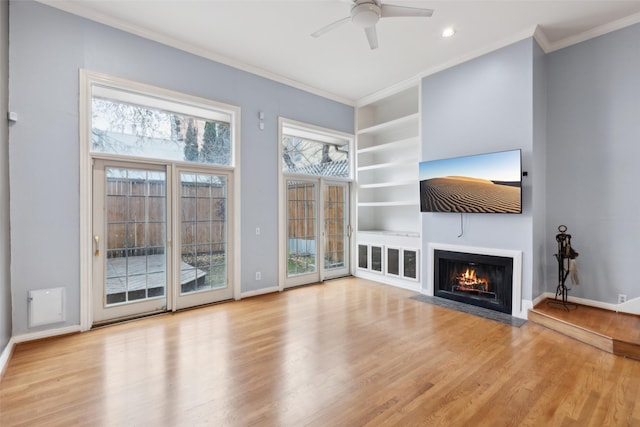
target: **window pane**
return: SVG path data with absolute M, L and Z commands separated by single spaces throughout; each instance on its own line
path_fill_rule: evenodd
M 287 269 L 288 277 L 317 272 L 316 229 L 315 206 L 314 202 L 316 195 L 316 184 L 299 181 L 287 181 L 287 194 L 288 214 L 287 257 L 288 265 Z
M 296 173 L 319 176 L 343 177 L 347 178 L 350 177 L 349 157 L 349 144 L 335 144 L 320 142 L 289 135 L 284 135 L 282 140 L 283 148 L 283 172 L 288 173 Z
M 185 161 L 219 165 L 232 165 L 231 125 L 227 122 L 206 119 L 169 111 L 93 96 L 92 101 L 92 135 L 91 152 L 107 153 L 167 160 Z

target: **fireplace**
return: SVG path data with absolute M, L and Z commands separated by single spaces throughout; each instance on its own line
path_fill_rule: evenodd
M 434 295 L 440 297 L 474 305 L 505 313 L 512 314 L 512 290 L 514 262 L 512 257 L 499 256 L 486 254 L 461 252 L 435 249 L 433 254 L 434 258 Z

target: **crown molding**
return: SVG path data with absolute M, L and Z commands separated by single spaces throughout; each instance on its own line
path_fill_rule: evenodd
M 203 48 L 195 47 L 187 43 L 176 40 L 153 31 L 134 26 L 93 10 L 78 2 L 69 3 L 52 0 L 34 0 L 42 4 L 116 29 L 201 57 L 216 62 L 301 90 L 334 101 L 351 106 L 355 106 L 355 101 L 318 88 L 313 87 L 284 76 L 266 70 L 222 55 Z
M 568 47 L 590 39 L 604 35 L 611 32 L 616 31 L 635 24 L 640 23 L 640 12 L 623 18 L 591 29 L 576 35 L 548 44 L 548 50 L 542 46 L 546 53 L 548 53 Z
M 536 26 L 535 30 L 534 31 L 533 37 L 536 41 L 544 53 L 549 53 L 551 50 L 551 44 L 548 39 L 542 28 L 540 26 Z

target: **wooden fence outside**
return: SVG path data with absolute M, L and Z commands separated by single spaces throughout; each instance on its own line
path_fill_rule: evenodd
M 107 243 L 108 257 L 147 255 L 155 253 L 163 253 L 166 237 L 166 191 L 165 182 L 112 178 L 107 180 Z M 183 251 L 197 254 L 204 253 L 221 253 L 225 251 L 226 241 L 226 187 L 221 184 L 182 182 L 180 196 L 181 236 Z
M 315 183 L 302 182 L 289 182 L 287 190 L 288 194 L 288 235 L 290 240 L 316 240 L 315 231 L 315 226 L 317 219 L 315 214 L 316 210 Z M 345 227 L 344 220 L 345 198 L 344 187 L 338 186 L 324 186 L 324 241 L 325 263 L 331 263 L 344 261 L 344 233 Z
M 165 237 L 166 182 L 113 178 L 107 181 L 107 248 L 109 257 L 145 255 L 164 252 Z M 181 185 L 181 238 L 183 249 L 196 254 L 224 252 L 226 244 L 226 189 L 224 185 L 184 182 Z M 288 187 L 288 234 L 290 239 L 315 240 L 316 209 L 315 184 L 303 182 L 291 182 Z M 344 249 L 344 219 L 345 199 L 344 188 L 340 186 L 325 186 L 324 207 L 325 255 L 329 262 L 342 260 Z

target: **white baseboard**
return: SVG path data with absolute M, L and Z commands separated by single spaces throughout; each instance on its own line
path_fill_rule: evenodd
M 620 305 L 608 303 L 576 297 L 574 297 L 569 295 L 567 299 L 569 303 L 570 302 L 593 307 L 600 308 L 612 311 L 617 311 L 619 306 Z M 547 298 L 554 299 L 556 294 L 551 292 L 545 292 L 534 301 L 534 306 L 538 303 Z
M 379 273 L 372 272 L 361 270 L 357 270 L 355 276 L 356 277 L 374 282 L 392 286 L 412 291 L 423 293 L 420 282 L 410 279 L 404 279 Z
M 618 313 L 619 312 L 637 315 L 640 315 L 640 297 L 626 301 L 628 302 L 616 305 Z
M 241 293 L 240 295 L 240 299 L 257 296 L 270 293 L 279 292 L 280 290 L 278 286 L 273 286 L 275 287 L 262 288 L 262 289 L 245 292 Z
M 1 379 L 3 374 L 6 366 L 13 351 L 13 348 L 15 343 L 13 338 L 14 337 L 10 338 L 7 345 L 4 350 L 0 356 L 0 377 Z
M 539 304 L 539 303 L 543 301 L 547 298 L 549 298 L 548 294 L 549 295 L 552 297 L 556 296 L 547 292 L 543 292 L 542 294 L 537 297 L 533 299 L 532 304 L 532 308 Z
M 51 329 L 18 335 L 12 338 L 14 343 L 18 343 L 30 341 L 40 339 L 52 337 L 66 334 L 80 332 L 82 331 L 80 325 L 71 325 L 73 326 L 62 327 L 64 328 Z

